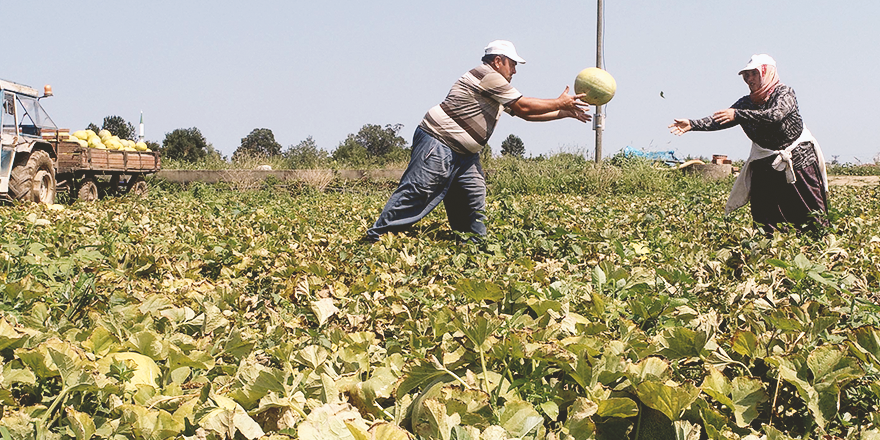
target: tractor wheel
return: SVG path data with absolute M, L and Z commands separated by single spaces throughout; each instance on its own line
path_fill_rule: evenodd
M 85 202 L 91 202 L 96 201 L 99 197 L 98 186 L 94 178 L 86 178 L 80 182 L 79 187 L 77 194 L 77 198 Z
M 147 195 L 148 189 L 147 183 L 142 175 L 136 175 L 131 177 L 128 183 L 128 193 L 134 195 L 138 197 L 143 197 Z
M 9 186 L 9 195 L 16 200 L 47 204 L 53 204 L 55 200 L 56 186 L 54 163 L 49 154 L 41 150 L 36 150 L 31 153 L 26 162 L 21 162 L 14 167 L 10 175 Z

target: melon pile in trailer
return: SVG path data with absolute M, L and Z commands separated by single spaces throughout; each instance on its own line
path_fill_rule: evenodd
M 144 141 L 138 142 L 127 139 L 122 139 L 117 136 L 113 135 L 107 130 L 100 130 L 97 134 L 92 130 L 78 130 L 70 135 L 68 140 L 78 143 L 85 148 L 93 148 L 105 150 L 134 151 L 147 152 L 151 151 Z

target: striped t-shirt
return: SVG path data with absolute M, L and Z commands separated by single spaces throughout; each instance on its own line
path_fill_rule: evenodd
M 461 155 L 479 153 L 490 137 L 500 116 L 502 109 L 510 113 L 509 105 L 523 96 L 502 76 L 488 64 L 482 64 L 463 75 L 453 86 L 443 102 L 429 110 L 420 124 L 421 128 Z

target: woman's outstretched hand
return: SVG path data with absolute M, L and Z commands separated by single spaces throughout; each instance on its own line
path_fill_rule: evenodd
M 692 129 L 689 119 L 675 119 L 673 123 L 667 127 L 670 128 L 670 132 L 676 135 L 680 136 Z

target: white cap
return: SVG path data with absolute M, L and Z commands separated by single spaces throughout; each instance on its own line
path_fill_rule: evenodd
M 754 54 L 750 59 L 747 65 L 739 71 L 739 75 L 744 71 L 758 69 L 763 65 L 770 65 L 775 67 L 776 63 L 774 59 L 770 56 L 766 54 Z
M 520 64 L 526 64 L 525 60 L 518 56 L 513 44 L 509 41 L 503 40 L 496 40 L 489 43 L 485 50 L 485 55 L 502 55 Z

